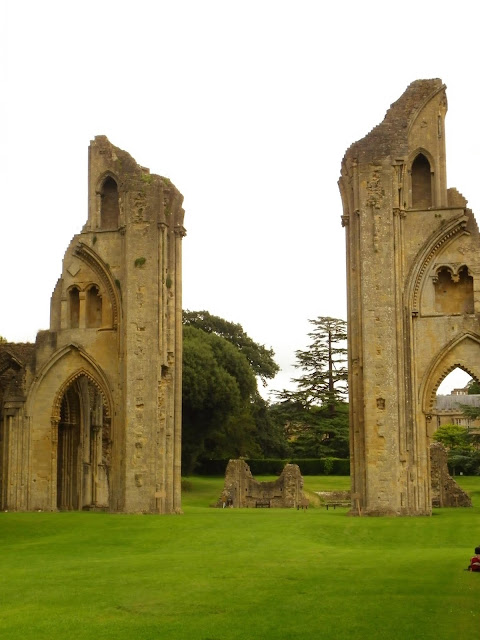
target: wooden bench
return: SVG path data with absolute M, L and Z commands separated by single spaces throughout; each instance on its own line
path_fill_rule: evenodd
M 323 507 L 324 505 L 327 510 L 331 507 L 335 510 L 336 507 L 350 507 L 351 505 L 351 501 L 325 501 Z
M 271 507 L 270 502 L 270 500 L 257 500 L 255 504 L 255 507 L 258 508 L 269 508 Z

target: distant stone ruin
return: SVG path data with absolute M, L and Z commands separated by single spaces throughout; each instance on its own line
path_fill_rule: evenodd
M 262 507 L 273 508 L 291 508 L 308 507 L 308 502 L 303 493 L 303 479 L 298 465 L 292 464 L 286 464 L 281 474 L 277 480 L 269 482 L 259 482 L 255 480 L 248 465 L 243 459 L 229 460 L 225 475 L 224 489 L 216 506 L 221 507 L 250 508 Z
M 447 463 L 447 452 L 444 446 L 440 442 L 435 442 L 430 445 L 431 480 L 432 507 L 471 507 L 472 505 L 470 497 L 461 488 L 449 474 Z

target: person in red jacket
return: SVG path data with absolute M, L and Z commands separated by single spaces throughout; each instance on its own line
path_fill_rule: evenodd
M 480 546 L 479 546 L 475 548 L 475 555 L 471 558 L 469 567 L 468 568 L 469 571 L 478 572 L 480 572 Z

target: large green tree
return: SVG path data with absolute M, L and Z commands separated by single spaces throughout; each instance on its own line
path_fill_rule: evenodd
M 434 440 L 443 444 L 447 450 L 448 460 L 449 465 L 453 470 L 453 474 L 457 470 L 470 475 L 478 475 L 480 472 L 480 452 L 476 445 L 477 436 L 470 433 L 467 427 L 461 425 L 451 424 L 444 424 L 437 429 L 433 435 Z
M 223 338 L 233 345 L 245 356 L 256 376 L 260 378 L 265 387 L 267 379 L 271 379 L 278 373 L 279 369 L 277 364 L 274 360 L 274 353 L 272 349 L 268 349 L 263 345 L 258 344 L 249 337 L 240 324 L 227 321 L 206 311 L 193 311 L 185 310 L 183 313 L 183 324 L 186 326 L 192 326 L 205 332 L 205 333 L 214 334 Z
M 469 437 L 468 430 L 465 426 L 448 423 L 441 426 L 437 429 L 433 435 L 434 440 L 443 444 L 448 451 L 455 449 L 469 447 Z
M 261 453 L 255 438 L 255 423 L 252 416 L 251 400 L 256 391 L 256 382 L 255 375 L 247 359 L 238 349 L 222 337 L 191 326 L 185 326 L 183 331 L 184 339 L 183 362 L 183 386 L 182 409 L 183 413 L 182 462 L 184 473 L 191 473 L 199 456 L 204 455 L 211 457 L 246 456 L 255 456 Z
M 265 385 L 267 380 L 273 378 L 279 370 L 273 350 L 257 343 L 249 337 L 240 324 L 229 322 L 206 311 L 187 311 L 183 312 L 184 335 L 183 378 L 183 437 L 182 456 L 184 473 L 189 473 L 193 470 L 197 461 L 202 458 L 282 456 L 286 455 L 287 447 L 283 430 L 276 421 L 271 419 L 269 405 L 260 395 L 257 388 L 257 378 Z
M 301 371 L 301 375 L 292 379 L 297 389 L 277 392 L 278 404 L 271 409 L 284 424 L 294 455 L 319 457 L 326 455 L 347 456 L 349 439 L 348 406 L 345 401 L 347 394 L 347 379 L 348 375 L 346 342 L 347 334 L 345 320 L 328 317 L 319 317 L 309 321 L 314 327 L 308 334 L 311 342 L 306 349 L 296 351 L 296 362 L 294 366 Z
M 476 380 L 472 378 L 467 384 L 468 391 L 468 395 L 476 395 L 480 394 L 480 383 Z
M 277 416 L 275 412 L 275 405 L 272 405 L 267 401 L 257 392 L 254 397 L 251 408 L 256 428 L 256 440 L 262 452 L 262 456 L 268 458 L 286 458 L 290 456 L 291 452 L 287 439 L 284 424 Z

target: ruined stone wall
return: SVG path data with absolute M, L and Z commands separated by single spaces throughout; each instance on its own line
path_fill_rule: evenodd
M 26 427 L 25 404 L 26 395 L 32 379 L 35 363 L 35 345 L 28 343 L 15 344 L 11 343 L 0 343 L 0 506 L 11 504 L 17 504 L 19 509 L 27 508 L 28 467 L 27 463 L 29 452 L 29 431 Z
M 432 505 L 436 507 L 471 507 L 472 503 L 470 497 L 461 488 L 450 475 L 448 471 L 447 460 L 447 452 L 444 446 L 438 442 L 433 442 L 430 446 L 431 476 Z
M 346 233 L 352 493 L 359 494 L 363 513 L 423 515 L 431 513 L 430 479 L 428 447 L 435 392 L 441 380 L 458 365 L 477 379 L 480 374 L 480 273 L 478 228 L 464 198 L 455 190 L 447 189 L 444 123 L 447 106 L 444 86 L 440 79 L 414 81 L 388 111 L 383 122 L 364 138 L 350 147 L 344 157 L 339 184 L 343 203 L 343 223 Z
M 247 463 L 243 459 L 229 460 L 226 470 L 224 488 L 217 506 L 231 506 L 241 508 L 269 507 L 274 508 L 292 508 L 308 504 L 302 491 L 303 481 L 298 465 L 287 464 L 277 480 L 270 482 L 260 482 L 254 479 Z
M 16 414 L 25 443 L 21 458 L 12 456 L 11 437 L 3 443 L 2 508 L 17 509 L 100 508 L 123 512 L 170 513 L 181 511 L 181 416 L 182 306 L 181 241 L 185 234 L 181 194 L 167 178 L 152 174 L 126 152 L 111 144 L 105 136 L 96 136 L 89 149 L 88 219 L 81 233 L 74 237 L 66 251 L 61 274 L 52 296 L 50 330 L 39 332 L 29 362 L 21 365 L 28 374 L 23 382 L 21 408 Z M 0 396 L 0 424 L 7 425 L 7 406 Z M 17 492 L 21 477 L 21 499 Z

